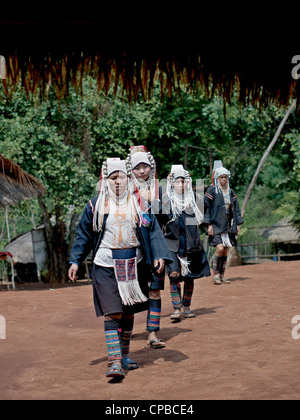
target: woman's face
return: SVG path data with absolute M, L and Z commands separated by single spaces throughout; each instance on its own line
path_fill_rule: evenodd
M 228 176 L 226 175 L 220 175 L 222 176 L 218 177 L 218 181 L 220 186 L 223 188 L 227 187 L 228 181 Z
M 148 165 L 144 163 L 141 163 L 135 167 L 132 172 L 139 181 L 147 181 L 150 175 L 151 170 L 151 166 Z
M 177 194 L 183 194 L 184 192 L 186 183 L 184 178 L 176 178 L 173 185 L 175 190 Z
M 118 171 L 116 171 L 111 174 L 108 178 L 109 185 L 113 192 L 118 196 L 122 195 L 125 191 L 127 187 L 128 180 L 127 176 L 124 172 Z

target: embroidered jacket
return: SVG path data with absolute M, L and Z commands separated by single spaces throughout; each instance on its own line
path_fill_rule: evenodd
M 227 215 L 225 208 L 224 198 L 222 193 L 216 194 L 215 191 L 215 186 L 210 186 L 207 190 L 205 194 L 205 207 L 204 205 L 205 212 L 203 222 L 203 224 L 208 225 L 212 225 L 214 234 L 219 234 L 229 232 L 235 234 L 237 233 L 237 225 L 241 225 L 244 221 L 241 215 L 238 202 L 237 197 L 233 190 L 230 188 L 230 200 L 231 202 L 229 210 L 229 218 Z
M 93 253 L 92 260 L 93 261 L 101 242 L 108 214 L 104 214 L 102 230 L 99 232 L 93 231 L 93 214 L 96 202 L 98 197 L 93 197 L 86 206 L 77 229 L 77 235 L 70 256 L 70 263 L 74 263 L 79 266 L 93 249 Z M 146 263 L 153 269 L 153 264 L 156 259 L 164 259 L 166 264 L 172 262 L 165 240 L 156 218 L 154 214 L 148 214 L 149 222 L 149 226 L 140 226 L 136 225 L 136 233 L 141 246 Z
M 170 205 L 170 200 L 167 194 L 160 191 L 161 193 L 161 202 L 154 201 L 152 206 L 162 227 L 165 239 L 169 249 L 174 252 L 178 252 L 180 244 L 180 223 L 183 223 L 186 247 L 186 251 L 189 252 L 202 251 L 202 244 L 200 238 L 200 234 L 196 218 L 194 213 L 190 211 L 183 211 L 180 217 L 178 216 L 175 220 L 171 222 L 173 216 Z M 201 201 L 204 199 L 196 192 L 195 196 L 198 207 L 202 208 Z

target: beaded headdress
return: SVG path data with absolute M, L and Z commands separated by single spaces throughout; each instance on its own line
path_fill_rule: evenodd
M 212 177 L 212 185 L 216 187 L 216 193 L 222 192 L 219 185 L 218 178 L 223 175 L 227 175 L 228 179 L 228 188 L 230 191 L 229 183 L 229 179 L 231 175 L 230 171 L 226 169 L 223 165 L 221 160 L 219 161 L 215 161 L 214 163 L 214 167 Z
M 198 207 L 196 203 L 195 197 L 192 186 L 192 180 L 190 175 L 188 171 L 184 169 L 182 165 L 172 165 L 171 170 L 168 176 L 167 181 L 167 195 L 169 196 L 171 209 L 173 216 L 172 221 L 176 220 L 177 216 L 190 207 L 192 208 L 199 226 L 202 223 L 203 215 Z M 183 178 L 185 181 L 185 189 L 183 194 L 179 194 L 175 191 L 174 186 L 174 182 L 179 178 Z
M 157 174 L 156 167 L 156 163 L 151 153 L 147 149 L 144 145 L 139 145 L 137 146 L 132 146 L 128 155 L 126 159 L 129 169 L 130 167 L 132 177 L 135 187 L 135 192 L 137 193 L 141 190 L 146 190 L 151 192 L 151 195 L 157 199 L 159 198 L 159 190 Z M 141 181 L 137 179 L 132 171 L 137 166 L 143 162 L 151 167 L 149 178 L 145 181 Z
M 142 225 L 147 226 L 149 222 L 144 217 L 134 192 L 134 185 L 131 176 L 131 168 L 127 161 L 119 158 L 108 158 L 103 164 L 101 169 L 99 193 L 97 201 L 95 205 L 93 220 L 93 229 L 98 232 L 102 229 L 104 214 L 109 212 L 109 203 L 110 199 L 116 202 L 117 200 L 116 196 L 111 189 L 109 185 L 108 178 L 113 172 L 120 171 L 126 174 L 128 178 L 128 183 L 127 188 L 122 197 L 123 200 L 127 202 L 132 214 L 132 224 L 134 225 L 136 220 L 140 226 Z

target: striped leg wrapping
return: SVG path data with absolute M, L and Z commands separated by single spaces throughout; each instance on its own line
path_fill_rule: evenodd
M 147 326 L 146 330 L 150 332 L 155 332 L 159 331 L 160 327 L 161 306 L 161 299 L 149 299 L 149 308 L 147 318 Z
M 222 258 L 221 256 L 221 261 L 219 271 L 221 275 L 225 275 L 224 274 L 226 267 L 227 260 L 227 256 L 223 256 Z
M 193 281 L 191 282 L 185 282 L 184 287 L 183 301 L 183 305 L 184 307 L 188 307 L 191 305 L 191 301 L 193 293 L 194 287 L 194 283 Z
M 117 362 L 121 362 L 122 360 L 122 353 L 121 348 L 120 335 L 121 331 L 119 322 L 117 321 L 106 321 L 104 322 L 105 330 L 105 337 L 108 355 L 108 363 L 111 364 Z
M 173 305 L 174 309 L 178 309 L 181 308 L 182 304 L 181 303 L 181 288 L 180 283 L 174 284 L 175 283 L 170 283 L 170 289 L 172 305 Z
M 130 343 L 132 336 L 134 321 L 134 315 L 130 315 L 126 317 L 123 317 L 121 322 L 122 324 L 122 334 L 121 338 L 122 346 L 122 352 L 123 356 L 125 356 L 129 354 Z
M 214 274 L 219 274 L 220 272 L 220 268 L 222 261 L 221 257 L 219 257 L 215 255 L 213 259 L 213 270 Z

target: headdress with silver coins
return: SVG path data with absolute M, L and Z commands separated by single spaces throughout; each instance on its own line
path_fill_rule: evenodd
M 173 216 L 172 220 L 169 222 L 176 220 L 177 216 L 190 207 L 191 207 L 195 215 L 198 225 L 202 224 L 203 215 L 196 203 L 195 196 L 192 187 L 192 180 L 190 175 L 188 171 L 184 169 L 182 165 L 172 165 L 171 170 L 168 176 L 167 181 L 167 187 L 166 192 L 169 197 L 171 209 Z M 183 194 L 179 194 L 175 191 L 174 187 L 174 183 L 177 178 L 182 178 L 185 180 L 186 184 L 185 190 Z
M 215 190 L 216 194 L 230 194 L 230 192 L 229 179 L 231 174 L 223 165 L 222 160 L 214 161 L 214 165 L 212 177 L 212 183 L 215 187 Z M 226 193 L 222 190 L 219 184 L 218 179 L 218 178 L 223 175 L 227 175 L 228 179 L 228 184 L 226 189 Z M 221 236 L 222 242 L 225 247 L 232 247 L 230 239 L 228 233 L 222 233 Z
M 93 220 L 93 229 L 98 232 L 102 229 L 104 214 L 109 212 L 109 198 L 120 205 L 125 204 L 127 200 L 132 212 L 132 222 L 134 226 L 136 219 L 141 227 L 141 225 L 147 226 L 149 222 L 142 213 L 136 197 L 134 193 L 134 186 L 130 177 L 131 175 L 131 169 L 126 160 L 122 160 L 119 158 L 108 158 L 103 164 L 101 169 L 99 191 L 99 195 L 95 206 Z M 117 197 L 110 187 L 109 184 L 108 179 L 111 174 L 116 171 L 120 171 L 126 174 L 128 178 L 128 183 L 127 188 L 123 195 Z
M 98 232 L 102 230 L 104 213 L 109 213 L 109 201 L 112 200 L 119 205 L 128 205 L 127 211 L 131 212 L 131 220 L 133 228 L 136 220 L 143 224 L 141 212 L 137 200 L 133 191 L 133 183 L 130 177 L 130 168 L 126 165 L 126 161 L 118 158 L 110 158 L 103 162 L 100 179 L 100 189 L 98 198 L 95 207 L 93 221 L 93 229 Z M 129 260 L 117 259 L 113 258 L 114 270 L 120 296 L 124 305 L 132 305 L 139 302 L 144 302 L 148 300 L 141 290 L 138 280 L 137 269 L 137 257 L 130 258 L 130 265 Z M 109 176 L 116 171 L 120 171 L 126 174 L 128 179 L 127 189 L 121 197 L 116 195 L 110 187 L 108 180 Z M 129 264 L 131 268 L 129 273 Z M 132 267 L 135 267 L 133 271 Z
M 219 185 L 218 178 L 223 175 L 227 175 L 228 179 L 228 192 L 230 192 L 229 179 L 231 175 L 230 171 L 226 169 L 223 165 L 221 160 L 219 160 L 214 162 L 214 165 L 212 177 L 212 184 L 213 186 L 214 184 L 216 193 L 222 193 L 222 191 Z
M 159 198 L 159 190 L 157 174 L 156 167 L 156 163 L 152 155 L 145 146 L 141 145 L 137 146 L 132 146 L 126 160 L 131 169 L 132 173 L 132 177 L 135 187 L 135 192 L 144 191 L 150 191 L 152 197 Z M 147 181 L 141 181 L 137 179 L 132 170 L 142 163 L 149 165 L 151 169 L 149 177 Z

